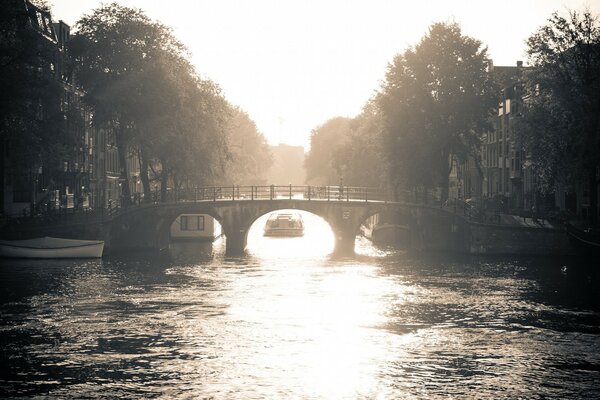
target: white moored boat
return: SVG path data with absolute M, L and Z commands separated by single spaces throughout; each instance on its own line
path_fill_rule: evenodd
M 302 217 L 299 213 L 272 213 L 267 220 L 264 230 L 264 236 L 303 236 L 304 232 L 304 227 Z
M 4 240 L 0 240 L 0 257 L 17 258 L 96 258 L 101 257 L 103 252 L 104 242 L 96 240 L 80 240 L 46 237 L 33 239 L 9 241 Z

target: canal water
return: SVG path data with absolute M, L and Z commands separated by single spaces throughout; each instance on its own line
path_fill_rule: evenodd
M 339 259 L 330 255 L 334 239 L 327 225 L 315 216 L 305 215 L 306 233 L 303 238 L 268 238 L 261 236 L 265 217 L 253 225 L 245 257 L 226 257 L 222 238 L 213 244 L 177 243 L 164 255 L 135 254 L 100 260 L 0 260 L 0 393 L 2 398 L 77 398 L 262 399 L 396 399 L 477 398 L 584 399 L 600 398 L 600 278 L 591 261 L 544 258 L 474 258 L 409 253 L 401 250 L 379 249 L 357 237 L 357 256 Z

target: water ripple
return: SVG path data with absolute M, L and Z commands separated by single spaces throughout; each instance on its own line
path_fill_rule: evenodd
M 525 398 L 529 399 L 598 398 L 600 394 L 600 306 L 596 300 L 597 275 L 562 275 L 549 261 L 521 260 L 433 259 L 415 257 L 405 252 L 365 252 L 355 258 L 333 259 L 318 250 L 313 257 L 305 252 L 300 259 L 266 252 L 233 259 L 220 254 L 186 256 L 179 252 L 175 258 L 109 260 L 93 262 L 3 262 L 0 266 L 0 390 L 7 397 L 54 398 L 202 398 L 253 399 L 276 398 L 341 399 L 402 398 Z

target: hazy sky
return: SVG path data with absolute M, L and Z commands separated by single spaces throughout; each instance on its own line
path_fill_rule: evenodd
M 173 28 L 175 35 L 192 51 L 194 63 L 200 75 L 218 83 L 229 101 L 245 110 L 271 144 L 286 143 L 308 146 L 311 130 L 334 116 L 355 117 L 378 87 L 393 56 L 418 42 L 432 22 L 455 21 L 461 25 L 464 34 L 478 38 L 486 45 L 495 65 L 515 65 L 517 60 L 525 61 L 525 39 L 546 21 L 554 10 L 565 14 L 567 9 L 582 10 L 587 5 L 596 15 L 600 14 L 600 0 L 409 0 L 176 0 L 119 0 L 119 4 L 143 9 L 148 16 Z M 73 27 L 78 19 L 106 1 L 96 0 L 50 0 L 54 20 L 61 19 Z

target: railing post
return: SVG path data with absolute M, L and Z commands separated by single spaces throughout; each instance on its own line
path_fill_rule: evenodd
M 236 200 L 235 199 L 235 185 L 232 185 L 232 201 Z
M 213 187 L 213 201 L 217 202 L 216 201 L 216 197 L 217 198 L 216 194 L 217 192 L 216 187 Z
M 274 194 L 274 187 L 273 183 L 270 187 L 270 200 L 273 200 Z
M 310 202 L 311 198 L 311 188 L 309 184 L 308 189 L 308 199 Z
M 251 199 L 253 202 L 254 198 L 254 186 L 251 186 Z
M 291 201 L 292 197 L 292 184 L 290 184 L 289 187 L 289 198 Z

